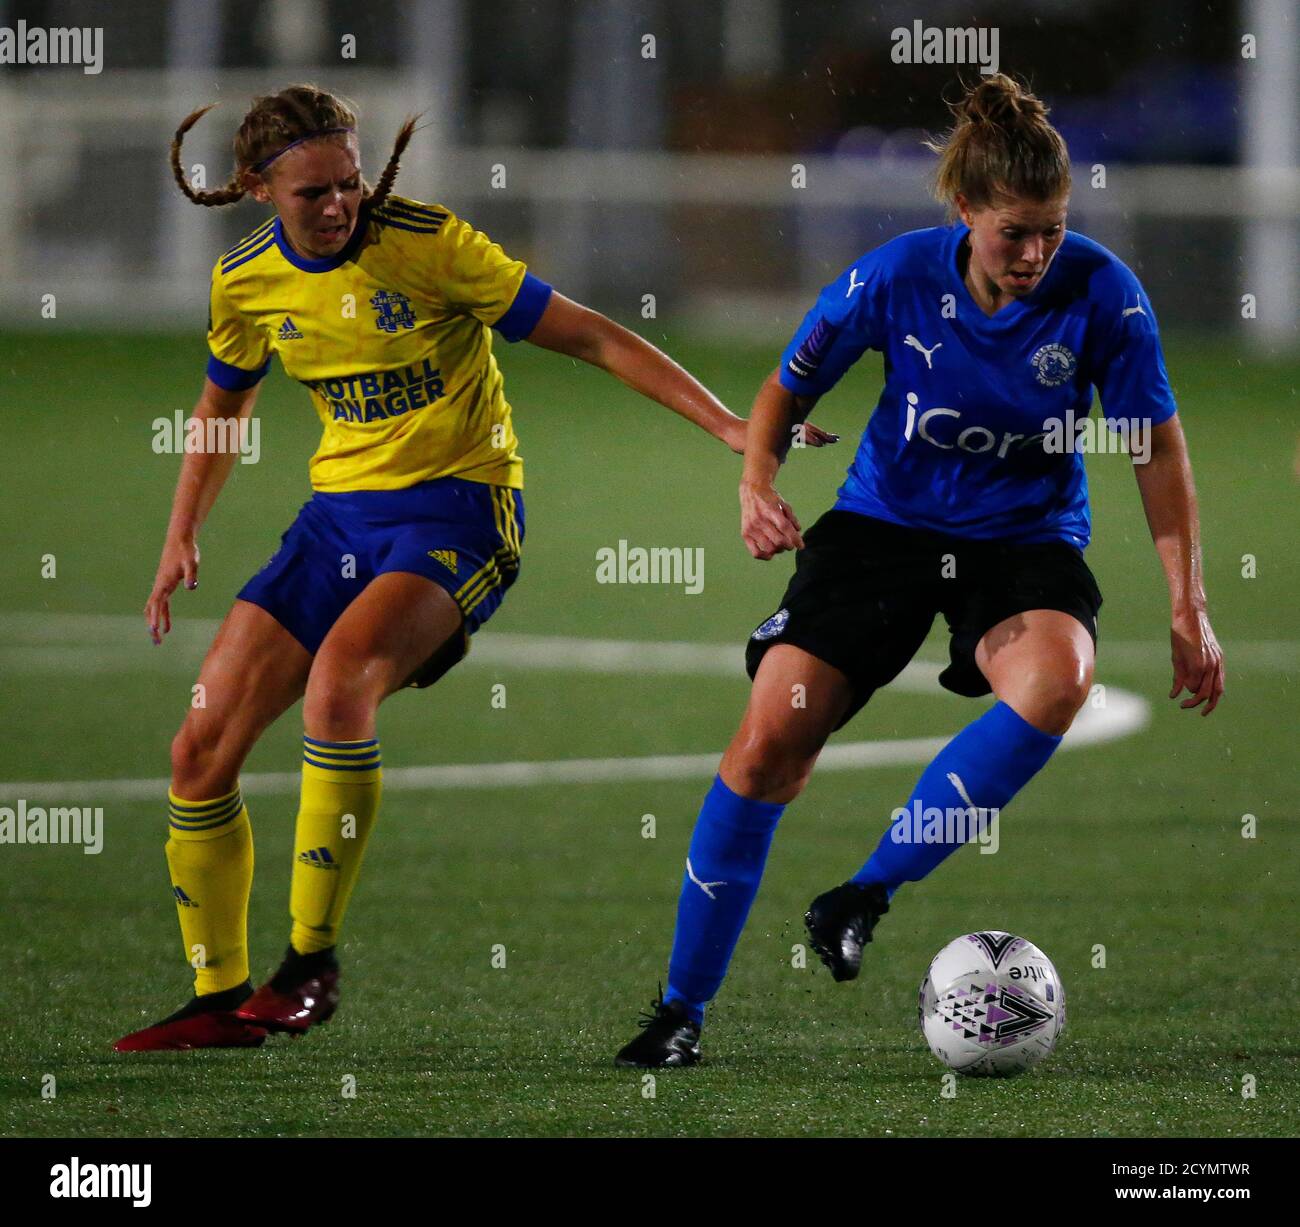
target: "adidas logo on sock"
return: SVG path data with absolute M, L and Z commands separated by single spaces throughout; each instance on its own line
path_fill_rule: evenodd
M 178 905 L 184 907 L 193 907 L 197 908 L 199 905 L 189 897 L 183 889 L 179 886 L 174 886 L 173 891 L 175 899 Z
M 318 868 L 337 871 L 339 867 L 327 847 L 322 846 L 317 848 L 307 850 L 299 854 L 297 858 L 298 862 Z

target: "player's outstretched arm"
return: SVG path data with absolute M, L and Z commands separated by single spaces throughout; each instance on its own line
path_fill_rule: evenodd
M 1213 711 L 1224 692 L 1225 675 L 1223 655 L 1209 620 L 1203 582 L 1198 513 L 1191 467 L 1178 415 L 1152 428 L 1150 457 L 1146 463 L 1133 465 L 1150 530 L 1166 576 L 1170 595 L 1173 684 L 1169 698 L 1175 698 L 1185 688 L 1190 696 L 1179 705 L 1186 710 L 1204 703 L 1203 716 Z
M 554 292 L 544 312 L 527 339 L 536 345 L 577 358 L 612 374 L 634 390 L 654 400 L 726 443 L 735 452 L 744 453 L 747 422 L 733 414 L 687 371 L 646 340 L 608 318 Z M 814 447 L 833 441 L 834 437 L 809 425 L 807 442 Z
M 806 433 L 815 428 L 804 421 L 816 398 L 797 396 L 780 384 L 778 371 L 773 371 L 757 394 L 750 418 L 744 470 L 740 486 L 741 536 L 754 558 L 767 561 L 784 550 L 804 548 L 799 520 L 774 487 L 776 474 L 792 442 L 796 428 Z M 828 436 L 825 441 L 836 441 L 837 436 Z
M 199 562 L 197 535 L 229 474 L 236 454 L 233 450 L 186 452 L 183 459 L 162 554 L 152 590 L 144 611 L 151 638 L 156 646 L 171 629 L 169 597 L 183 580 L 187 589 L 196 588 Z M 206 378 L 204 388 L 191 417 L 205 423 L 210 418 L 236 419 L 247 418 L 251 413 L 257 397 L 259 385 L 240 391 L 227 391 Z M 208 438 L 205 427 L 202 438 Z

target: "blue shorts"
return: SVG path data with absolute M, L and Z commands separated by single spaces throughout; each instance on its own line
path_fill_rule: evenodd
M 465 618 L 461 635 L 453 637 L 407 684 L 427 687 L 467 653 L 470 637 L 495 611 L 518 574 L 524 529 L 524 506 L 521 491 L 447 476 L 395 491 L 315 492 L 283 536 L 279 550 L 237 595 L 268 611 L 314 656 L 340 615 L 378 574 L 409 571 L 430 578 L 453 597 Z

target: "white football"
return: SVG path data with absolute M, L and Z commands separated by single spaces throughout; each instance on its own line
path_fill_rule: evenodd
M 974 1076 L 1015 1076 L 1037 1064 L 1052 1051 L 1066 1022 L 1065 995 L 1058 973 L 1049 958 L 1037 947 L 1021 937 L 1001 931 L 984 931 L 964 935 L 947 944 L 932 961 L 919 991 L 919 1024 L 932 1052 L 953 1071 Z

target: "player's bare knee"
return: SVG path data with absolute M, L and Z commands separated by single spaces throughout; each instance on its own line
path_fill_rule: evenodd
M 191 712 L 182 722 L 172 741 L 172 756 L 174 765 L 178 758 L 186 761 L 209 754 L 215 747 L 218 737 L 218 731 L 213 722 L 202 718 L 201 713 Z
M 1093 666 L 1091 661 L 1076 659 L 1058 680 L 1057 688 L 1062 709 L 1068 710 L 1070 722 L 1090 697 L 1093 675 Z
M 811 773 L 815 758 L 789 746 L 785 741 L 766 732 L 755 732 L 738 739 L 729 750 L 724 762 L 729 777 L 740 786 L 737 790 L 743 795 L 756 799 L 790 801 L 801 792 Z
M 782 770 L 779 764 L 760 764 L 742 762 L 737 764 L 729 764 L 726 773 L 730 788 L 741 795 L 752 799 L 773 802 L 787 803 L 795 798 L 802 790 L 807 778 L 806 774 Z
M 230 790 L 229 780 L 238 774 L 238 764 L 231 764 L 215 730 L 202 723 L 187 719 L 173 739 L 171 746 L 172 787 L 178 796 L 192 800 L 204 800 Z
M 360 684 L 357 676 L 349 677 L 340 671 L 312 669 L 304 699 L 304 725 L 311 735 L 328 740 L 355 740 L 369 735 L 367 730 L 372 726 L 377 705 L 376 699 L 364 685 Z M 354 665 L 355 673 L 364 676 L 364 670 Z
M 1029 703 L 1030 714 L 1025 717 L 1040 730 L 1056 736 L 1064 735 L 1089 695 L 1092 673 L 1091 669 L 1080 663 L 1074 667 L 1045 671 L 1034 679 L 1031 699 Z

